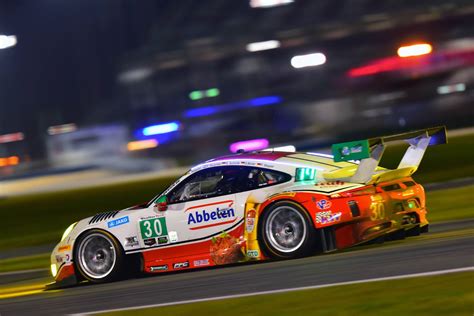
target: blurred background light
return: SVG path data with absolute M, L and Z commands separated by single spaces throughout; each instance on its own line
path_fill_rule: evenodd
M 128 143 L 127 146 L 127 150 L 130 151 L 135 151 L 153 148 L 157 147 L 159 143 L 158 142 L 157 140 L 153 139 L 146 139 L 148 140 L 133 141 Z
M 143 128 L 142 132 L 144 136 L 150 136 L 154 135 L 163 134 L 174 132 L 179 130 L 180 126 L 180 123 L 175 121 L 176 122 L 172 122 L 154 125 Z
M 311 53 L 313 54 L 299 55 L 292 57 L 291 61 L 291 65 L 295 68 L 302 68 L 316 66 L 324 64 L 326 61 L 326 56 L 322 53 Z
M 20 141 L 24 139 L 24 134 L 20 132 L 16 132 L 18 133 L 14 133 L 8 134 L 0 135 L 0 143 L 7 143 L 11 142 Z
M 205 96 L 210 98 L 219 96 L 220 92 L 219 89 L 215 88 L 212 88 L 205 91 Z
M 266 50 L 275 49 L 279 47 L 280 47 L 280 42 L 277 40 L 267 40 L 269 41 L 256 42 L 247 44 L 246 47 L 247 51 L 252 52 L 262 51 Z
M 437 89 L 437 93 L 440 94 L 448 94 L 458 92 L 462 92 L 466 90 L 466 85 L 463 83 L 459 83 L 455 84 L 439 86 Z
M 257 139 L 241 141 L 233 143 L 229 146 L 229 148 L 232 153 L 236 153 L 240 150 L 244 150 L 245 152 L 250 151 L 261 150 L 266 148 L 269 146 L 269 142 L 267 139 L 261 138 L 263 139 Z
M 401 57 L 408 57 L 419 56 L 428 54 L 432 52 L 432 47 L 431 45 L 426 43 L 421 43 L 423 44 L 417 44 L 399 47 L 397 51 L 398 56 Z
M 11 157 L 0 158 L 0 167 L 13 166 L 18 165 L 20 161 L 19 157 L 17 156 L 9 156 Z
M 198 100 L 203 98 L 203 93 L 201 91 L 197 90 L 195 91 L 193 91 L 189 93 L 189 98 L 192 100 Z
M 70 124 L 65 124 L 54 126 L 50 126 L 47 131 L 49 135 L 55 135 L 67 133 L 72 132 L 77 130 L 77 128 L 76 124 L 72 123 L 68 123 Z
M 250 0 L 250 3 L 249 3 L 252 8 L 266 8 L 283 5 L 289 4 L 294 2 L 294 0 Z
M 219 105 L 213 105 L 205 107 L 198 108 L 185 111 L 184 116 L 188 118 L 198 117 L 202 117 L 230 111 L 243 109 L 247 108 L 263 106 L 277 104 L 282 102 L 282 98 L 279 96 L 265 96 L 243 101 L 230 103 Z
M 220 90 L 217 88 L 209 88 L 211 89 L 203 90 L 199 90 L 191 91 L 189 94 L 189 98 L 194 101 L 199 100 L 205 98 L 211 98 L 216 97 L 220 95 Z
M 151 68 L 145 67 L 143 68 L 139 68 L 128 70 L 122 73 L 118 76 L 118 80 L 123 83 L 130 83 L 137 82 L 143 80 L 147 78 L 153 74 L 153 70 Z
M 12 47 L 16 45 L 17 44 L 17 40 L 16 36 L 12 35 L 9 36 L 5 35 L 0 35 L 0 49 L 4 49 Z

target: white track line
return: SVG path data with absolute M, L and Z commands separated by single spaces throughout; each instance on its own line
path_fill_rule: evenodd
M 388 277 L 374 278 L 359 280 L 335 283 L 301 287 L 264 291 L 231 295 L 206 298 L 189 300 L 177 301 L 165 303 L 138 306 L 103 310 L 74 314 L 70 314 L 71 316 L 88 315 L 121 311 L 133 310 L 167 306 L 185 304 L 197 303 L 202 302 L 219 300 L 237 298 L 260 295 L 272 294 L 290 292 L 304 290 L 316 289 L 336 286 L 356 284 L 362 283 L 401 279 L 417 277 L 422 277 L 446 274 L 459 272 L 474 271 L 474 266 L 468 267 L 427 272 L 392 276 Z

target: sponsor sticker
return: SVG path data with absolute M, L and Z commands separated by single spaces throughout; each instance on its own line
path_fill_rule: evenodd
M 256 211 L 253 209 L 252 209 L 247 212 L 246 221 L 246 229 L 247 233 L 251 233 L 254 229 L 256 216 Z
M 154 266 L 150 267 L 150 269 L 152 272 L 155 271 L 164 271 L 168 270 L 168 265 L 162 265 L 160 266 Z
M 332 205 L 331 201 L 324 199 L 322 199 L 316 202 L 317 208 L 321 210 L 325 210 L 329 209 Z
M 173 264 L 173 268 L 176 269 L 188 268 L 189 266 L 189 261 L 185 261 L 187 262 L 175 263 Z
M 63 262 L 63 257 L 58 255 L 56 255 L 55 258 L 57 263 L 59 263 L 59 264 Z
M 63 252 L 71 250 L 71 245 L 66 245 L 64 246 L 60 246 L 58 249 L 59 252 Z
M 161 236 L 163 237 L 159 237 L 157 238 L 158 244 L 164 244 L 168 243 L 168 237 L 166 236 Z
M 130 217 L 127 216 L 123 217 L 107 222 L 108 228 L 112 228 L 118 226 L 129 223 L 129 218 Z
M 139 221 L 140 231 L 142 239 L 153 238 L 167 235 L 168 234 L 166 222 L 166 218 L 162 217 L 148 219 Z
M 200 260 L 195 260 L 193 263 L 193 264 L 195 267 L 204 266 L 208 266 L 210 264 L 209 259 L 202 259 Z
M 178 242 L 178 235 L 176 231 L 171 231 L 168 233 L 169 241 L 173 243 L 174 242 Z
M 233 208 L 225 208 L 221 209 L 217 207 L 215 210 L 211 211 L 204 210 L 191 212 L 188 216 L 188 220 L 187 224 L 189 225 L 205 223 L 212 221 L 219 221 L 227 219 L 235 219 L 235 212 Z
M 156 238 L 150 238 L 148 239 L 144 239 L 143 241 L 146 246 L 151 246 L 156 244 L 157 243 Z
M 137 236 L 134 236 L 130 237 L 126 237 L 125 240 L 126 240 L 125 245 L 127 247 L 132 247 L 139 246 L 139 242 Z
M 247 257 L 254 258 L 258 258 L 259 256 L 259 251 L 257 250 L 248 250 L 247 253 Z
M 340 221 L 342 214 L 341 212 L 333 213 L 330 211 L 324 211 L 326 212 L 322 212 L 316 213 L 316 223 L 325 224 Z

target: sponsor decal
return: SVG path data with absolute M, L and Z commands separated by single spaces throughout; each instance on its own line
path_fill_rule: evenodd
M 152 266 L 150 267 L 150 271 L 164 271 L 168 270 L 168 265 L 162 265 L 160 266 Z
M 187 262 L 175 263 L 173 265 L 173 269 L 177 269 L 188 268 L 189 266 L 189 261 L 185 261 Z
M 246 229 L 247 233 L 251 233 L 254 229 L 255 226 L 256 212 L 254 209 L 250 209 L 247 213 L 246 220 Z
M 223 225 L 235 222 L 237 219 L 235 215 L 235 210 L 231 207 L 234 202 L 233 200 L 227 200 L 223 201 L 191 207 L 185 210 L 185 213 L 189 211 L 187 221 L 190 230 L 194 230 L 207 228 L 215 226 Z M 210 208 L 214 205 L 215 209 Z M 223 204 L 227 206 L 222 207 Z
M 245 240 L 243 238 L 239 239 L 225 232 L 220 235 L 211 239 L 210 252 L 211 258 L 216 265 L 233 263 L 238 262 L 244 259 L 244 252 L 242 248 L 245 244 Z
M 154 218 L 142 220 L 139 223 L 140 231 L 142 239 L 153 238 L 162 236 L 166 236 L 168 234 L 166 222 L 166 218 L 162 217 L 154 217 Z
M 125 245 L 127 247 L 132 247 L 139 246 L 139 242 L 137 236 L 134 236 L 130 237 L 126 237 L 125 240 L 126 240 Z
M 71 245 L 64 245 L 66 246 L 62 246 L 58 248 L 58 250 L 59 252 L 63 252 L 71 250 Z
M 329 209 L 332 205 L 333 204 L 329 201 L 325 199 L 323 199 L 316 202 L 317 208 L 321 210 L 325 210 Z
M 204 266 L 208 266 L 210 264 L 209 259 L 202 259 L 200 260 L 195 260 L 193 263 L 193 264 L 195 267 Z
M 129 223 L 129 218 L 130 217 L 127 216 L 123 217 L 107 222 L 108 228 L 112 228 L 118 226 Z
M 189 214 L 188 217 L 188 225 L 195 224 L 203 223 L 222 219 L 231 218 L 235 217 L 235 213 L 233 208 L 228 208 L 222 209 L 216 208 L 216 210 L 214 211 L 210 211 L 202 210 L 201 212 L 197 211 Z
M 329 182 L 321 182 L 316 184 L 316 186 L 327 187 L 334 187 L 341 186 L 345 185 L 345 182 L 341 181 L 333 181 Z
M 169 241 L 172 242 L 178 242 L 178 235 L 176 231 L 171 231 L 168 233 Z
M 157 242 L 155 238 L 150 238 L 148 239 L 144 239 L 144 241 L 143 241 L 146 246 L 151 246 L 156 244 Z
M 161 236 L 163 237 L 159 237 L 157 238 L 158 244 L 164 244 L 168 243 L 168 237 L 166 236 Z
M 57 263 L 59 263 L 59 264 L 63 262 L 63 257 L 58 255 L 56 255 L 55 258 Z
M 316 223 L 325 224 L 340 221 L 342 214 L 341 212 L 333 213 L 330 211 L 324 211 L 326 212 L 322 212 L 316 213 Z
M 259 251 L 257 250 L 247 250 L 247 257 L 254 258 L 258 258 L 259 256 Z

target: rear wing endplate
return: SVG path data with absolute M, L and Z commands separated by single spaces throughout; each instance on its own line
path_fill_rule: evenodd
M 361 160 L 355 173 L 348 179 L 344 179 L 350 182 L 361 183 L 368 183 L 372 180 L 381 159 L 387 143 L 398 141 L 405 141 L 410 145 L 403 156 L 397 168 L 397 172 L 406 169 L 410 175 L 416 171 L 428 146 L 443 144 L 447 143 L 446 126 L 441 126 L 399 134 L 381 137 L 377 137 L 364 140 L 355 141 L 340 143 L 332 145 L 332 151 L 335 162 Z M 398 173 L 403 175 L 403 172 Z

